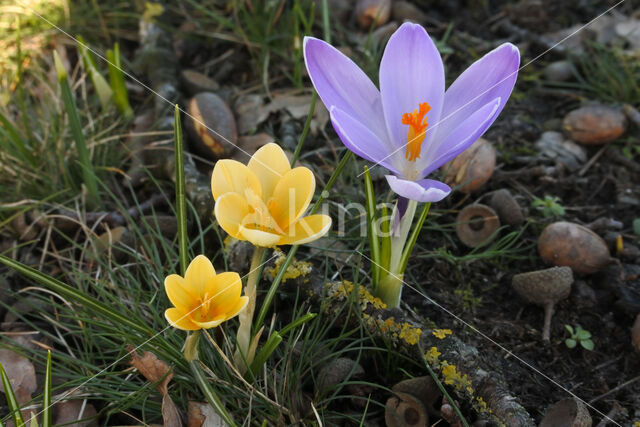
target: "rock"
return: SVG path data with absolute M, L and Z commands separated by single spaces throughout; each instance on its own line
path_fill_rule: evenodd
M 576 274 L 591 274 L 600 270 L 610 263 L 610 255 L 606 242 L 594 232 L 581 225 L 563 221 L 549 224 L 543 231 L 538 240 L 538 252 L 545 262 L 558 266 L 569 266 Z
M 589 145 L 596 145 L 601 144 L 615 140 L 623 134 L 627 127 L 627 120 L 625 115 L 620 111 L 603 105 L 593 104 L 572 111 L 564 118 L 563 127 L 572 140 Z
M 240 136 L 238 140 L 238 148 L 232 157 L 234 159 L 244 164 L 247 164 L 253 154 L 261 147 L 270 142 L 274 142 L 274 137 L 265 133 L 257 133 L 259 134 L 252 135 Z
M 219 84 L 204 74 L 194 70 L 187 69 L 182 71 L 180 75 L 181 81 L 189 95 L 193 96 L 201 92 L 215 92 L 220 88 Z
M 410 2 L 406 1 L 396 1 L 393 3 L 391 15 L 393 20 L 401 23 L 407 21 L 418 23 L 423 23 L 426 19 L 426 14 L 417 6 Z
M 578 280 L 574 282 L 573 291 L 571 296 L 571 300 L 575 307 L 579 309 L 584 309 L 591 308 L 595 306 L 597 302 L 597 296 L 595 291 L 584 280 Z
M 356 20 L 360 28 L 364 30 L 370 29 L 372 25 L 377 28 L 378 27 L 385 24 L 389 19 L 391 14 L 391 0 L 357 0 L 355 11 Z
M 376 29 L 371 35 L 371 40 L 375 46 L 376 45 L 381 46 L 388 41 L 391 36 L 398 28 L 398 22 L 392 21 Z
M 228 157 L 234 150 L 238 137 L 235 119 L 229 107 L 219 96 L 210 92 L 201 92 L 192 98 L 188 104 L 188 113 L 192 116 L 187 119 L 187 129 L 195 149 L 202 155 L 212 160 Z
M 490 207 L 494 209 L 498 215 L 499 218 L 502 223 L 514 226 L 521 224 L 524 220 L 524 216 L 522 210 L 515 199 L 509 191 L 505 189 L 501 189 L 492 193 L 488 203 Z
M 550 81 L 557 82 L 562 82 L 570 80 L 573 76 L 573 71 L 574 67 L 570 60 L 561 60 L 553 62 L 546 66 L 543 72 L 546 79 Z
M 480 188 L 489 180 L 493 173 L 496 161 L 496 153 L 491 143 L 481 137 L 467 149 L 450 162 L 441 167 L 441 170 L 445 172 L 444 182 L 464 193 L 470 193 Z
M 553 405 L 546 413 L 539 426 L 540 427 L 591 427 L 592 421 L 587 406 L 580 400 L 571 397 L 560 401 Z
M 535 146 L 539 151 L 542 156 L 559 162 L 565 166 L 571 171 L 578 170 L 587 159 L 587 155 L 584 149 L 570 140 L 566 140 L 564 136 L 560 132 L 550 131 L 545 131 L 536 142 Z

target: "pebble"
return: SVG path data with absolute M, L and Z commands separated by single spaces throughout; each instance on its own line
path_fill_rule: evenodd
M 496 162 L 496 153 L 491 143 L 481 137 L 467 149 L 450 162 L 441 167 L 441 170 L 445 172 L 444 182 L 451 186 L 455 186 L 457 190 L 467 194 L 481 188 L 489 180 L 493 173 Z
M 407 21 L 418 23 L 423 23 L 426 19 L 426 14 L 417 6 L 410 2 L 406 1 L 394 1 L 392 8 L 392 19 L 401 23 Z
M 619 110 L 599 104 L 593 104 L 572 111 L 564 118 L 563 127 L 572 140 L 588 145 L 594 145 L 603 144 L 614 140 L 621 136 L 625 131 L 627 127 L 627 120 L 624 114 Z
M 561 60 L 553 62 L 546 66 L 543 72 L 546 79 L 550 81 L 557 82 L 562 82 L 570 80 L 573 76 L 573 64 L 568 60 Z
M 217 95 L 211 92 L 201 92 L 192 98 L 188 104 L 188 112 L 193 118 L 187 117 L 187 129 L 195 149 L 202 155 L 213 160 L 228 157 L 233 151 L 238 138 L 236 123 L 232 112 L 225 102 Z
M 536 142 L 535 146 L 542 156 L 561 163 L 567 167 L 571 171 L 578 170 L 587 159 L 587 155 L 584 149 L 580 146 L 571 141 L 566 139 L 560 132 L 550 131 L 545 131 Z
M 192 96 L 202 92 L 215 92 L 220 88 L 219 84 L 204 74 L 194 70 L 187 69 L 182 71 L 180 75 L 181 81 L 189 95 Z

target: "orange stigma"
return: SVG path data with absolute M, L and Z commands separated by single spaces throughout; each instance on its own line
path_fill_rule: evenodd
M 428 124 L 426 120 L 426 115 L 430 110 L 431 108 L 428 103 L 424 102 L 419 104 L 419 110 L 415 110 L 411 113 L 405 113 L 402 117 L 402 124 L 409 125 L 406 148 L 406 159 L 414 163 L 419 156 L 420 156 L 422 143 L 424 141 Z

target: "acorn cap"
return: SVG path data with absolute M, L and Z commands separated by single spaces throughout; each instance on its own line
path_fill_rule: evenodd
M 488 241 L 500 227 L 500 221 L 496 212 L 488 206 L 481 204 L 473 204 L 467 206 L 461 210 L 456 219 L 456 231 L 459 238 L 467 247 L 477 247 Z
M 441 391 L 431 376 L 420 376 L 422 377 L 417 377 L 406 379 L 396 384 L 392 387 L 392 391 L 396 393 L 407 393 L 419 399 L 427 411 L 435 410 L 435 405 L 439 400 L 441 395 Z
M 513 275 L 512 286 L 519 295 L 528 301 L 535 304 L 544 306 L 549 303 L 554 304 L 568 297 L 573 281 L 573 274 L 571 268 L 567 267 L 552 267 L 552 268 Z
M 385 423 L 387 427 L 398 427 L 427 426 L 429 418 L 426 410 L 418 398 L 408 393 L 397 392 L 387 400 L 385 408 Z
M 574 398 L 568 398 L 560 401 L 553 405 L 546 413 L 539 426 L 540 427 L 590 427 L 592 424 L 592 420 L 585 404 L 581 401 Z

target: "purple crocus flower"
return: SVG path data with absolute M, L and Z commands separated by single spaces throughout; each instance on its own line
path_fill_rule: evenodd
M 385 176 L 392 190 L 402 197 L 420 202 L 436 202 L 447 196 L 451 190 L 445 183 L 424 178 L 466 149 L 485 132 L 498 116 L 511 93 L 516 80 L 519 64 L 519 52 L 513 44 L 506 43 L 488 53 L 469 67 L 445 92 L 444 68 L 439 52 L 424 28 L 416 24 L 404 23 L 390 38 L 384 52 L 379 71 L 379 90 L 354 62 L 326 42 L 312 37 L 304 37 L 304 55 L 307 69 L 316 90 L 329 111 L 334 128 L 345 145 L 358 156 L 383 166 L 393 174 Z

